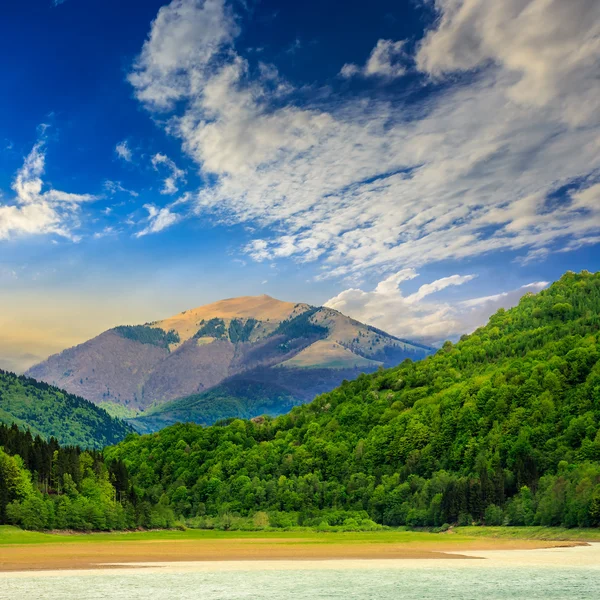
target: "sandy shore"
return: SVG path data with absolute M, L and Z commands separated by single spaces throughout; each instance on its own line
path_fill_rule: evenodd
M 117 569 L 120 576 L 146 574 L 180 574 L 205 572 L 292 571 L 351 570 L 440 569 L 448 568 L 471 569 L 502 568 L 569 569 L 578 568 L 600 572 L 600 544 L 597 543 L 585 546 L 519 550 L 494 550 L 468 551 L 465 556 L 479 560 L 454 560 L 457 556 L 442 554 L 419 557 L 382 559 L 268 560 L 219 560 L 172 562 L 156 562 L 99 564 L 93 569 L 85 569 L 25 570 L 0 572 L 0 579 L 91 576 L 114 575 Z
M 372 561 L 423 560 L 461 560 L 469 562 L 486 557 L 485 553 L 503 552 L 516 558 L 522 551 L 583 546 L 577 542 L 525 540 L 487 539 L 458 540 L 454 542 L 448 539 L 402 543 L 376 543 L 370 542 L 348 543 L 328 543 L 326 538 L 296 538 L 269 539 L 261 538 L 229 539 L 120 541 L 114 543 L 87 541 L 58 544 L 16 544 L 0 546 L 0 572 L 75 570 L 103 569 L 145 565 L 164 565 L 170 563 L 215 563 L 269 561 L 283 562 L 314 561 Z

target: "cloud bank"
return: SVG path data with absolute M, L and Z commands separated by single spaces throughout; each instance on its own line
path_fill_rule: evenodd
M 600 3 L 590 0 L 507 0 L 501 3 L 484 0 L 435 0 L 438 20 L 420 43 L 412 59 L 421 78 L 421 100 L 415 104 L 352 97 L 299 104 L 296 90 L 270 65 L 256 65 L 239 54 L 234 46 L 240 27 L 225 0 L 176 0 L 160 9 L 129 78 L 137 97 L 149 111 L 159 113 L 169 132 L 177 137 L 211 184 L 196 193 L 194 212 L 227 223 L 247 223 L 264 230 L 245 249 L 256 261 L 283 258 L 322 262 L 323 276 L 356 276 L 366 269 L 388 272 L 441 260 L 461 259 L 493 251 L 515 251 L 532 258 L 598 240 L 600 229 L 600 83 L 597 58 L 600 47 Z M 380 40 L 361 72 L 400 75 L 403 69 L 390 59 L 404 49 L 402 43 Z
M 405 297 L 401 289 L 401 283 L 418 277 L 418 273 L 413 269 L 403 269 L 380 282 L 373 291 L 369 291 L 353 288 L 348 289 L 326 302 L 325 306 L 335 309 L 358 320 L 372 325 L 396 335 L 422 341 L 437 346 L 447 339 L 454 339 L 485 324 L 491 315 L 501 308 L 509 308 L 516 305 L 521 297 L 528 292 L 534 293 L 546 287 L 548 282 L 535 282 L 514 290 L 493 296 L 472 299 L 453 304 L 437 301 L 428 297 L 446 288 L 465 284 L 473 279 L 473 275 L 452 275 L 421 286 L 418 291 Z

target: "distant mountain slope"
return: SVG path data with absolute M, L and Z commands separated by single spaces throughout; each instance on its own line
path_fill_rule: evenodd
M 273 383 L 249 380 L 242 376 L 228 380 L 203 393 L 171 401 L 143 413 L 129 422 L 139 433 L 150 433 L 179 422 L 193 422 L 198 424 L 207 425 L 235 416 L 242 418 L 251 418 L 257 415 L 266 414 L 277 415 L 285 413 L 299 403 L 298 397 L 293 395 L 290 391 Z
M 54 437 L 63 445 L 78 445 L 85 448 L 101 448 L 109 444 L 117 443 L 133 431 L 130 426 L 122 421 L 113 418 L 105 411 L 90 402 L 44 383 L 8 372 L 0 371 L 0 422 L 9 425 L 14 423 L 23 428 L 28 428 L 34 435 L 38 434 L 45 438 Z
M 210 425 L 218 421 L 232 417 L 249 418 L 265 414 L 276 416 L 286 413 L 294 407 L 312 401 L 315 396 L 330 391 L 334 385 L 333 381 L 353 380 L 364 371 L 359 367 L 343 369 L 317 368 L 310 369 L 310 379 L 308 383 L 306 369 L 278 368 L 257 368 L 225 380 L 220 384 L 205 392 L 178 399 L 154 407 L 127 421 L 140 433 L 149 433 L 179 422 L 192 422 L 204 425 Z
M 229 384 L 225 393 L 204 394 L 231 380 L 238 381 L 234 388 L 240 391 L 239 378 L 251 373 L 249 381 L 259 382 L 264 393 L 276 379 L 277 394 L 262 397 L 260 407 L 270 407 L 271 414 L 279 414 L 295 404 L 302 403 L 360 373 L 374 371 L 380 366 L 392 366 L 407 358 L 418 360 L 432 353 L 433 349 L 397 338 L 347 317 L 332 309 L 280 301 L 268 296 L 229 299 L 183 312 L 167 319 L 143 325 L 116 327 L 83 344 L 65 351 L 30 369 L 26 375 L 58 386 L 108 408 L 119 406 L 142 411 L 152 410 L 154 423 L 163 404 L 182 398 L 202 396 L 203 407 L 210 397 L 214 404 L 231 397 Z M 254 416 L 248 412 L 253 405 L 257 411 L 260 406 L 237 397 L 244 404 L 236 413 L 226 414 L 216 406 L 203 414 L 224 416 Z M 223 408 L 237 405 L 223 401 Z M 176 414 L 184 420 L 185 415 L 178 409 Z

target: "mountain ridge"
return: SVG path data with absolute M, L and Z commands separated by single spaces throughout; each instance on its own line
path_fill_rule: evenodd
M 274 393 L 276 398 L 288 398 L 280 406 L 266 396 L 256 405 L 254 397 L 250 405 L 272 408 L 272 414 L 278 414 L 294 405 L 309 401 L 315 396 L 362 372 L 371 372 L 381 366 L 391 366 L 407 358 L 417 360 L 434 352 L 431 348 L 396 337 L 346 316 L 331 308 L 281 301 L 266 295 L 231 298 L 184 311 L 168 318 L 140 325 L 117 326 L 84 343 L 52 356 L 27 371 L 26 375 L 50 383 L 121 414 L 120 407 L 135 411 L 147 411 L 178 400 L 205 393 L 234 378 L 238 390 L 241 376 L 257 372 L 262 391 L 268 389 L 268 376 L 262 372 L 267 368 L 280 385 Z M 319 372 L 320 382 L 311 383 L 312 375 Z M 296 382 L 300 377 L 306 383 L 301 390 Z M 218 402 L 218 395 L 211 394 L 212 402 Z M 210 414 L 218 414 L 219 410 L 209 410 Z M 231 398 L 228 390 L 223 397 Z

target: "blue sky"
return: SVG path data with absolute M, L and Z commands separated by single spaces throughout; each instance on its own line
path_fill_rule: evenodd
M 587 0 L 507 0 L 500 5 L 481 0 L 348 1 L 289 2 L 258 0 L 63 0 L 26 0 L 0 8 L 0 74 L 4 92 L 0 98 L 0 303 L 0 367 L 18 369 L 118 323 L 148 321 L 224 297 L 261 294 L 331 306 L 397 334 L 435 343 L 478 326 L 496 307 L 513 304 L 525 291 L 536 291 L 568 270 L 598 270 L 600 233 L 600 84 L 597 76 L 600 51 L 600 4 Z

